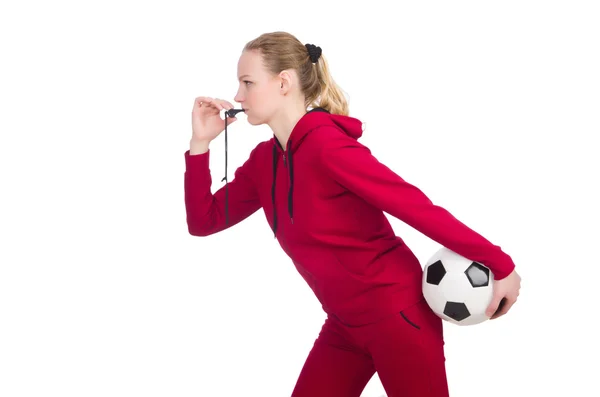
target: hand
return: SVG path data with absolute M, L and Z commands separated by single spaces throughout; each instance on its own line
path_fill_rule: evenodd
M 199 141 L 209 142 L 216 138 L 225 128 L 225 119 L 221 118 L 220 111 L 224 109 L 227 110 L 234 108 L 232 104 L 219 98 L 201 97 L 197 97 L 194 102 L 192 114 L 192 128 L 193 134 L 192 139 Z M 234 117 L 228 119 L 227 124 L 229 125 L 238 120 Z
M 516 301 L 519 294 L 521 279 L 515 269 L 509 275 L 501 280 L 495 280 L 493 286 L 493 297 L 491 302 L 486 311 L 486 315 L 492 319 L 498 318 L 507 313 L 512 306 Z

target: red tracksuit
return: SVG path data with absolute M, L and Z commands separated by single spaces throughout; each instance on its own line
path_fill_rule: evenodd
M 450 250 L 489 267 L 496 280 L 506 277 L 515 267 L 509 255 L 458 220 L 445 209 L 432 203 L 422 191 L 407 182 L 371 155 L 370 150 L 356 140 L 362 135 L 362 122 L 356 118 L 331 114 L 319 107 L 304 115 L 295 126 L 284 150 L 275 137 L 256 145 L 245 163 L 236 170 L 234 178 L 228 185 L 228 198 L 226 207 L 225 186 L 212 195 L 209 153 L 194 155 L 185 152 L 186 169 L 184 179 L 186 212 L 189 233 L 195 236 L 208 236 L 240 222 L 261 208 L 279 243 L 321 303 L 327 319 L 304 366 L 292 395 L 296 397 L 341 397 L 358 396 L 372 375 L 377 372 L 389 396 L 448 396 L 444 361 L 442 320 L 433 313 L 424 300 L 421 287 L 422 265 L 400 237 L 396 236 L 384 212 L 394 216 Z

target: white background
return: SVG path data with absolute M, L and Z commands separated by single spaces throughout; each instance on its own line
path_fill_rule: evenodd
M 288 396 L 325 317 L 317 300 L 275 241 L 261 210 L 234 228 L 203 239 L 187 233 L 183 195 L 184 154 L 191 135 L 190 115 L 194 98 L 203 95 L 233 100 L 237 87 L 237 63 L 243 44 L 264 32 L 286 30 L 305 42 L 321 46 L 336 80 L 349 97 L 351 114 L 367 124 L 363 142 L 383 162 L 442 206 L 511 255 L 523 280 L 520 299 L 506 317 L 467 328 L 445 323 L 447 367 L 451 396 L 598 395 L 597 291 L 598 287 L 598 134 L 600 130 L 600 15 L 594 1 L 509 1 L 397 2 L 394 10 L 387 2 L 370 0 L 358 6 L 331 1 L 305 1 L 286 4 L 277 1 L 181 2 L 102 1 L 4 2 L 0 8 L 0 204 L 0 396 L 262 396 Z M 229 176 L 258 142 L 272 136 L 268 126 L 250 127 L 243 113 L 229 130 Z M 391 216 L 394 228 L 424 263 L 439 245 Z M 213 191 L 224 185 L 224 133 L 211 144 Z M 368 397 L 385 395 L 376 374 L 362 395 Z

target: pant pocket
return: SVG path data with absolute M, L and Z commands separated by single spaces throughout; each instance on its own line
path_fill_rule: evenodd
M 412 326 L 420 331 L 420 332 L 431 336 L 432 340 L 444 341 L 443 320 L 435 314 L 424 299 L 415 304 L 401 311 L 400 313 L 404 320 Z
M 414 317 L 412 319 L 410 318 L 409 317 L 406 313 L 406 310 L 402 310 L 401 312 L 400 310 L 400 314 L 405 321 L 413 327 L 417 329 L 418 329 L 422 328 L 415 322 L 414 316 L 410 316 L 410 317 Z

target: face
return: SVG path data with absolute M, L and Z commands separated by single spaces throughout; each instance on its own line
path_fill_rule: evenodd
M 272 76 L 262 65 L 260 54 L 254 51 L 244 51 L 240 57 L 238 64 L 237 72 L 239 83 L 239 87 L 236 95 L 234 101 L 240 103 L 242 108 L 246 110 L 245 114 L 249 123 L 253 125 L 257 125 L 269 122 L 282 106 L 281 84 L 282 80 L 281 76 Z

